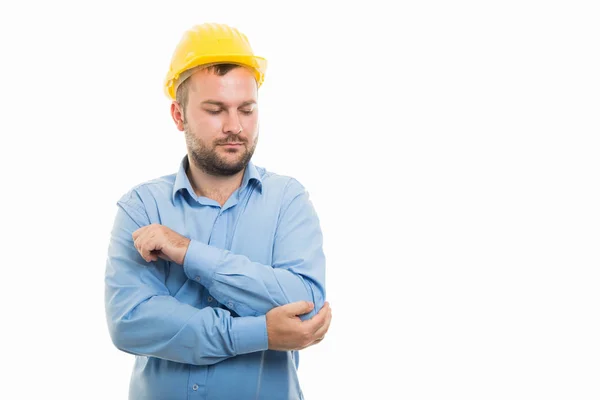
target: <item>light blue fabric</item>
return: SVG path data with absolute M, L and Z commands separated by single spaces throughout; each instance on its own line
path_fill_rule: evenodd
M 134 187 L 119 200 L 108 250 L 105 278 L 105 302 L 108 327 L 113 342 L 120 350 L 136 355 L 130 386 L 129 399 L 236 399 L 303 399 L 297 375 L 299 360 L 297 351 L 284 352 L 268 350 L 265 314 L 274 307 L 301 300 L 314 301 L 315 309 L 301 319 L 311 318 L 325 302 L 325 257 L 319 219 L 304 187 L 295 179 L 273 173 L 249 163 L 240 186 L 222 208 L 216 201 L 195 195 L 186 174 L 187 155 L 180 164 L 178 173 L 162 177 Z M 132 233 L 139 228 L 153 223 L 162 224 L 191 239 L 183 266 L 161 260 L 149 263 L 143 260 L 133 245 Z

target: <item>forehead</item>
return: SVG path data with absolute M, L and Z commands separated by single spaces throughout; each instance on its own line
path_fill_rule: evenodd
M 252 100 L 256 102 L 257 92 L 257 83 L 252 73 L 246 68 L 240 67 L 232 70 L 222 76 L 217 75 L 215 72 L 208 69 L 204 69 L 196 72 L 190 78 L 190 84 L 189 101 L 200 102 L 208 99 L 220 101 L 226 103 L 239 103 Z

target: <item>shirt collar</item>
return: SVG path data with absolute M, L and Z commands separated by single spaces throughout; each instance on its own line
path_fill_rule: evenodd
M 186 173 L 186 170 L 189 165 L 189 161 L 187 155 L 182 158 L 177 174 L 175 178 L 172 194 L 172 200 L 174 201 L 177 193 L 182 189 L 186 189 L 191 196 L 197 198 Z M 257 182 L 257 187 L 262 193 L 262 177 L 256 166 L 251 162 L 249 162 L 245 170 L 240 187 L 239 193 L 243 192 L 249 184 L 253 181 Z

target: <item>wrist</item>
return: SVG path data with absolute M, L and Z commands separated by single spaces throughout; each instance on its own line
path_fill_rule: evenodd
M 176 252 L 177 256 L 173 261 L 180 265 L 183 265 L 186 256 L 189 248 L 190 246 L 190 239 L 187 238 L 182 236 L 180 240 L 179 240 L 175 243 L 175 247 L 177 250 Z
M 191 240 L 188 238 L 184 237 L 183 236 L 181 241 L 178 245 L 180 252 L 181 255 L 177 261 L 177 264 L 182 265 L 183 265 L 188 251 Z

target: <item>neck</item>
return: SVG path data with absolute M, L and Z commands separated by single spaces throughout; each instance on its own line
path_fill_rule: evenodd
M 193 162 L 188 162 L 188 168 L 186 169 L 186 173 L 196 195 L 206 197 L 216 201 L 222 206 L 224 205 L 227 200 L 235 190 L 241 186 L 245 168 L 236 174 L 231 176 L 217 176 L 209 174 L 195 166 Z

